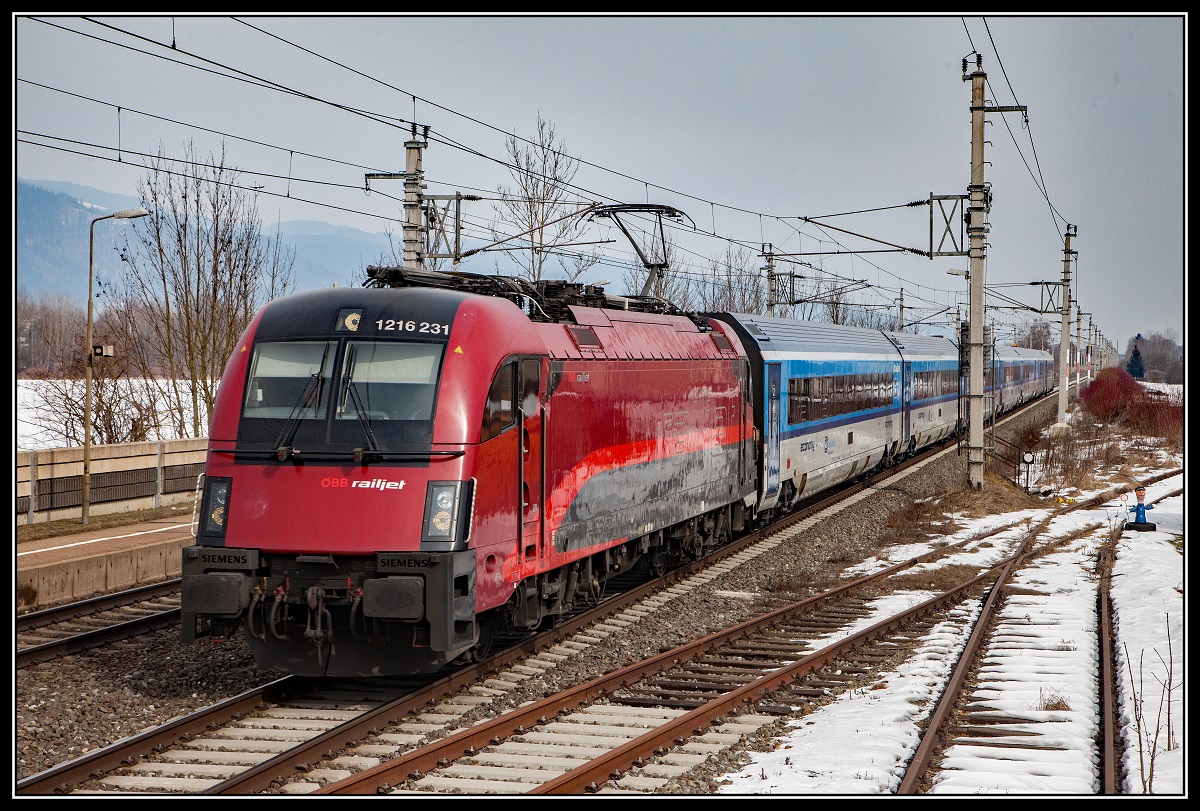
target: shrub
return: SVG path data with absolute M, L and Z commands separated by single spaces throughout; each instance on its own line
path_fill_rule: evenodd
M 1095 379 L 1079 393 L 1079 403 L 1088 414 L 1107 424 L 1122 421 L 1134 405 L 1145 398 L 1145 390 L 1128 372 L 1115 368 L 1108 368 L 1098 373 Z

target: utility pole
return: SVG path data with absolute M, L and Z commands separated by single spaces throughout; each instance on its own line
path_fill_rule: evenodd
M 982 55 L 976 54 L 976 69 L 968 75 L 968 59 L 964 57 L 962 65 L 963 80 L 971 82 L 971 180 L 968 190 L 967 229 L 969 244 L 969 316 L 968 329 L 969 363 L 968 401 L 969 415 L 968 476 L 970 486 L 978 491 L 983 488 L 985 465 L 984 406 L 984 256 L 988 227 L 986 216 L 990 208 L 990 190 L 985 183 L 984 174 L 985 114 L 991 112 L 1026 112 L 1025 106 L 988 106 L 985 97 L 986 74 L 982 69 Z
M 369 173 L 365 175 L 366 187 L 369 192 L 371 180 L 404 180 L 404 217 L 402 225 L 403 254 L 403 269 L 408 270 L 423 270 L 426 260 L 452 259 L 455 268 L 464 257 L 461 244 L 461 205 L 463 201 L 477 201 L 481 199 L 478 195 L 425 195 L 423 177 L 423 151 L 427 146 L 428 125 L 424 127 L 424 138 L 418 140 L 416 123 L 412 127 L 412 139 L 406 142 L 406 171 L 402 173 Z M 453 220 L 453 235 L 447 231 L 447 220 Z M 439 208 L 438 202 L 445 203 L 445 208 Z
M 422 227 L 422 182 L 423 178 L 422 159 L 422 150 L 428 145 L 426 141 L 417 140 L 416 124 L 412 123 L 412 138 L 405 143 L 406 153 L 406 168 L 404 182 L 405 195 L 404 202 L 405 219 L 403 227 L 404 267 L 408 270 L 422 270 L 424 259 L 424 233 Z
M 1068 430 L 1067 417 L 1068 393 L 1069 384 L 1070 322 L 1071 299 L 1070 292 L 1070 270 L 1072 257 L 1076 252 L 1071 249 L 1071 238 L 1077 234 L 1077 226 L 1068 224 L 1064 239 L 1064 259 L 1062 293 L 1062 320 L 1060 344 L 1060 364 L 1057 423 L 1051 427 L 1052 433 L 1061 433 Z
M 774 255 L 771 244 L 766 244 L 765 249 L 767 264 L 765 268 L 767 279 L 768 296 L 767 307 L 767 316 L 775 316 L 776 293 L 775 284 Z
M 1093 339 L 1093 326 L 1092 317 L 1089 313 L 1087 353 L 1087 379 L 1090 383 L 1092 379 Z
M 901 288 L 899 298 L 899 319 L 897 331 L 902 332 L 904 328 L 904 293 L 903 288 Z
M 1084 374 L 1084 336 L 1082 336 L 1082 330 L 1084 330 L 1084 313 L 1080 312 L 1078 304 L 1075 307 L 1075 396 L 1079 397 L 1079 385 L 1082 379 L 1082 374 Z

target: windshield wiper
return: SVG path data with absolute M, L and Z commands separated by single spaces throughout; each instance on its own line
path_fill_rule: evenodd
M 356 363 L 357 346 L 350 346 L 340 400 L 342 409 L 344 411 L 347 393 L 352 398 L 357 417 L 367 439 L 369 451 L 379 451 L 379 445 L 374 435 L 369 417 L 366 414 L 359 392 L 352 378 L 353 371 Z M 361 461 L 365 458 L 361 449 L 355 449 L 354 456 L 356 461 Z
M 280 435 L 275 450 L 276 457 L 279 461 L 283 461 L 297 452 L 290 445 L 299 427 L 301 420 L 301 416 L 305 408 L 311 406 L 315 413 L 320 400 L 320 389 L 323 369 L 331 346 L 326 344 L 320 364 L 315 372 L 311 375 L 298 401 L 289 414 L 288 421 Z

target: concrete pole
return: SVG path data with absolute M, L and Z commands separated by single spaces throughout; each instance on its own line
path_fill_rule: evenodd
M 767 246 L 766 257 L 767 263 L 765 268 L 767 277 L 768 296 L 767 309 L 767 316 L 775 316 L 776 295 L 775 280 L 774 255 L 770 245 Z
M 1094 338 L 1092 317 L 1089 315 L 1087 354 L 1087 380 L 1090 382 L 1093 378 L 1093 342 Z
M 1077 232 L 1076 226 L 1068 224 L 1064 245 L 1064 260 L 1062 294 L 1062 323 L 1060 336 L 1060 363 L 1057 422 L 1052 428 L 1052 433 L 1068 430 L 1067 417 L 1068 393 L 1070 381 L 1069 362 L 1070 340 L 1070 311 L 1071 307 L 1070 284 L 1070 271 L 1071 259 L 1075 252 L 1071 248 L 1071 239 Z
M 970 487 L 977 490 L 983 488 L 986 452 L 984 430 L 984 256 L 988 226 L 986 215 L 990 209 L 991 195 L 984 178 L 985 113 L 1026 112 L 1025 106 L 988 106 L 985 97 L 986 74 L 982 69 L 982 56 L 975 53 L 976 70 L 968 74 L 968 59 L 964 58 L 962 65 L 963 81 L 971 82 L 971 180 L 968 188 L 967 229 L 969 240 L 969 316 L 968 329 L 969 361 L 968 407 L 969 411 L 968 474 Z
M 416 138 L 416 124 L 412 124 L 412 140 L 405 143 L 406 151 L 406 170 L 404 180 L 405 197 L 404 202 L 405 219 L 403 227 L 404 267 L 408 270 L 421 270 L 424 262 L 424 238 L 422 218 L 422 191 L 423 184 L 422 151 L 428 144 Z
M 1082 382 L 1084 374 L 1084 335 L 1081 334 L 1084 329 L 1084 313 L 1079 312 L 1079 307 L 1075 307 L 1075 396 L 1079 397 L 1079 387 Z
M 968 481 L 973 489 L 983 489 L 985 461 L 984 430 L 984 337 L 984 262 L 985 240 L 988 229 L 986 215 L 989 205 L 989 193 L 984 181 L 985 74 L 981 68 L 981 57 L 977 56 L 976 70 L 963 80 L 971 80 L 971 179 L 969 187 L 968 220 L 969 251 L 968 360 L 969 367 L 968 396 L 969 435 L 968 440 Z

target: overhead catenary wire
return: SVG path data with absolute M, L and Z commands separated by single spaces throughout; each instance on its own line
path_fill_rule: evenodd
M 269 80 L 261 79 L 258 77 L 254 77 L 257 81 L 254 83 L 260 86 L 267 87 L 293 93 L 307 99 L 314 101 L 323 101 L 309 94 L 304 93 L 287 88 L 280 84 Z M 717 203 L 710 201 L 710 207 L 713 213 L 713 219 L 714 229 L 710 235 L 720 238 L 726 238 L 716 233 L 715 226 L 715 210 Z M 364 112 L 348 106 L 335 103 L 330 103 L 334 106 L 342 110 L 361 113 Z M 388 123 L 388 117 L 384 116 L 371 114 L 369 117 L 380 123 Z M 242 71 L 222 65 L 221 67 L 237 73 L 244 77 L 249 77 L 250 75 Z M 501 164 L 506 166 L 506 168 L 511 168 L 511 165 L 505 162 L 496 160 Z M 114 26 L 106 26 L 112 30 L 120 31 L 122 29 L 119 29 Z M 217 75 L 226 76 L 230 75 L 217 71 L 214 71 Z M 219 64 L 209 60 L 204 60 L 211 64 Z M 623 177 L 630 177 L 621 173 L 615 173 Z M 146 41 L 154 42 L 147 38 L 140 38 Z M 74 29 L 64 28 L 64 30 L 70 31 L 74 31 Z M 111 43 L 111 40 L 102 40 L 105 42 Z M 476 152 L 474 154 L 482 155 L 482 153 Z M 447 141 L 448 145 L 454 142 Z M 186 63 L 180 62 L 180 64 L 188 65 Z M 597 166 L 594 164 L 586 164 L 588 165 Z M 744 209 L 737 209 L 743 211 L 747 211 Z M 664 188 L 662 187 L 656 186 L 656 188 Z M 203 59 L 203 57 L 195 57 L 198 58 Z M 613 170 L 604 170 L 608 172 Z M 171 60 L 175 62 L 179 60 Z M 326 104 L 330 102 L 322 102 Z M 469 119 L 473 121 L 477 119 Z M 604 167 L 596 167 L 600 169 Z M 696 200 L 700 198 L 692 198 Z
M 362 110 L 358 108 L 323 99 L 283 85 L 219 63 L 196 54 L 180 51 L 178 47 L 178 42 L 173 30 L 171 46 L 172 50 L 203 61 L 210 66 L 217 66 L 221 68 L 192 65 L 183 60 L 175 60 L 180 64 L 190 68 L 206 70 L 215 75 L 247 82 L 256 86 L 280 92 L 286 92 L 316 103 L 329 104 L 348 113 L 363 115 L 373 122 L 389 126 L 402 126 L 406 123 L 403 119 Z M 747 208 L 722 204 L 664 186 L 635 178 L 630 175 L 567 155 L 565 155 L 581 164 L 626 179 L 638 180 L 647 191 L 648 197 L 650 186 L 689 199 L 706 202 L 709 206 L 712 214 L 712 231 L 706 232 L 702 229 L 695 229 L 694 233 L 722 240 L 730 244 L 753 250 L 751 241 L 727 236 L 717 233 L 716 222 L 716 207 L 742 213 L 753 214 L 759 218 L 760 225 L 759 244 L 763 239 L 762 225 L 763 219 L 772 219 L 785 224 L 785 219 L 777 215 L 772 215 L 761 212 L 754 212 Z M 418 98 L 425 103 L 499 132 L 509 133 L 480 120 L 388 84 L 343 63 L 330 59 L 300 45 L 293 43 L 257 26 L 251 25 L 240 19 L 233 18 L 235 22 L 246 26 L 264 35 L 285 43 L 347 71 L 379 83 L 397 92 L 401 92 L 413 99 L 414 109 Z M 457 141 L 438 134 L 435 141 L 494 162 L 507 168 L 512 168 L 508 162 L 488 156 L 479 150 L 473 150 Z M 611 201 L 615 199 L 581 187 L 576 187 L 585 198 L 591 196 L 592 202 L 603 201 Z M 110 30 L 131 36 L 139 36 L 114 26 L 101 23 L 92 18 L 80 18 L 103 26 Z M 920 286 L 911 280 L 903 279 L 890 271 L 881 268 L 873 263 L 869 263 L 877 270 L 893 276 L 908 286 Z M 299 178 L 294 178 L 290 173 L 286 176 L 275 173 L 252 173 L 265 177 L 274 177 L 305 182 Z M 863 259 L 866 252 L 850 250 L 833 239 L 832 244 L 838 244 L 847 253 Z M 64 30 L 83 36 L 93 36 L 65 26 L 58 26 Z M 121 47 L 130 47 L 105 39 L 104 41 Z M 353 211 L 343 206 L 333 206 L 337 210 Z M 793 232 L 799 236 L 804 233 L 796 227 Z M 348 184 L 329 184 L 333 187 L 350 185 Z M 322 205 L 319 201 L 313 200 L 313 205 Z M 947 295 L 955 291 L 943 290 Z M 154 42 L 147 38 L 140 38 L 144 41 Z M 877 209 L 861 209 L 861 211 L 871 211 Z M 522 138 L 523 143 L 533 143 Z M 139 52 L 150 53 L 140 48 Z M 712 257 L 705 257 L 705 261 L 709 261 Z M 828 272 L 819 268 L 818 272 Z

